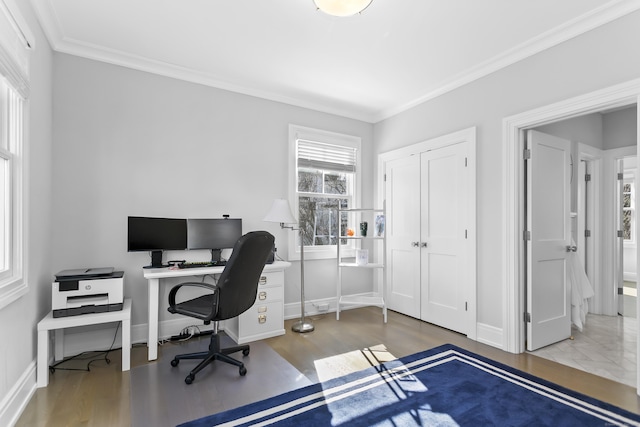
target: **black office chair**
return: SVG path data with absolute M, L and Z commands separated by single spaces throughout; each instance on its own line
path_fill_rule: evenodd
M 181 314 L 203 320 L 206 325 L 214 321 L 213 331 L 208 351 L 196 353 L 178 355 L 171 361 L 171 365 L 176 367 L 181 359 L 203 359 L 189 374 L 185 379 L 186 384 L 191 384 L 197 373 L 210 363 L 218 360 L 238 366 L 240 375 L 245 376 L 247 371 L 243 363 L 227 355 L 241 350 L 244 356 L 248 356 L 250 349 L 249 345 L 244 345 L 221 349 L 218 329 L 219 321 L 236 317 L 249 309 L 255 302 L 259 278 L 273 247 L 274 237 L 266 231 L 248 232 L 235 243 L 232 254 L 218 280 L 216 285 L 202 282 L 187 282 L 176 285 L 170 290 L 168 312 Z M 197 287 L 204 288 L 213 291 L 193 299 L 177 303 L 176 296 L 179 290 L 184 287 Z

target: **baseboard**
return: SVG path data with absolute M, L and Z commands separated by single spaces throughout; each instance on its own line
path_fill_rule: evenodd
M 477 325 L 477 341 L 500 349 L 504 350 L 503 339 L 503 330 L 504 329 L 485 324 L 479 323 Z
M 319 315 L 337 311 L 337 302 L 336 298 L 323 298 L 325 299 L 309 300 L 305 302 L 305 315 L 310 316 Z M 301 304 L 297 302 L 295 303 L 289 303 L 284 305 L 284 319 L 293 319 L 300 318 L 301 314 Z M 342 310 L 353 309 L 361 307 L 364 307 L 364 305 L 359 306 L 353 305 L 348 307 L 344 307 Z M 372 296 L 372 293 L 364 293 L 362 294 L 357 294 L 357 296 Z
M 8 393 L 0 404 L 0 425 L 5 426 L 14 426 L 17 422 L 36 390 L 36 362 L 34 359 L 28 366 L 21 376 Z

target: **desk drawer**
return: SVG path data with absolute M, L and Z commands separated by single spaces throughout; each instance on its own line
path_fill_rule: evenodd
M 278 286 L 276 285 L 284 286 L 284 271 L 275 271 L 273 272 L 264 272 L 262 273 L 258 282 L 259 288 L 265 286 Z
M 240 325 L 242 336 L 248 336 L 257 335 L 271 331 L 281 329 L 283 324 L 283 306 L 281 301 L 270 303 L 262 303 L 258 302 L 249 310 L 241 315 L 240 320 Z
M 270 287 L 260 288 L 259 286 L 256 298 L 256 305 L 263 303 L 268 303 L 276 301 L 283 301 L 283 287 Z

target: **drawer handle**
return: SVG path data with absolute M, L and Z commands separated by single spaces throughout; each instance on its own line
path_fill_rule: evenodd
M 259 284 L 262 285 L 266 285 L 267 283 L 267 276 L 261 276 L 259 280 Z
M 267 316 L 264 314 L 258 316 L 258 323 L 262 324 L 266 322 L 267 320 Z
M 260 292 L 258 296 L 259 300 L 265 300 L 267 297 L 267 292 Z

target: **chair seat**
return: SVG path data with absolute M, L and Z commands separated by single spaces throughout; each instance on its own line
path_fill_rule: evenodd
M 174 306 L 169 307 L 168 311 L 172 313 L 182 314 L 198 318 L 203 319 L 210 315 L 214 306 L 214 294 L 207 294 L 184 302 L 178 303 Z

